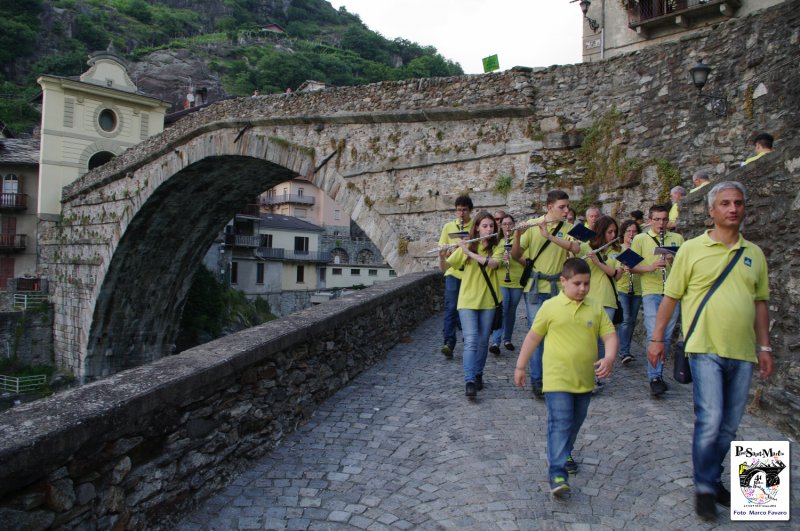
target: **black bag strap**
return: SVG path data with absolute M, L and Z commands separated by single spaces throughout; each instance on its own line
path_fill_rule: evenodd
M 618 306 L 619 306 L 618 292 L 617 290 L 616 283 L 614 279 L 611 275 L 606 274 L 606 276 L 609 280 L 612 286 Z M 596 253 L 596 255 L 601 263 L 605 264 L 605 259 L 600 253 Z
M 538 258 L 543 252 L 551 242 L 548 238 L 531 261 L 531 265 L 533 266 Z M 565 222 L 560 221 L 555 228 L 551 233 L 552 236 L 555 236 L 561 228 Z
M 712 295 L 726 278 L 736 263 L 744 250 L 744 247 L 740 247 L 736 252 L 731 260 L 703 298 L 694 316 L 689 328 L 684 337 L 684 344 L 688 344 L 689 339 L 693 332 L 699 319 L 699 317 L 705 305 Z
M 490 292 L 495 304 L 495 306 L 499 306 L 500 303 L 495 292 L 492 284 L 485 270 L 485 264 L 482 264 L 479 266 L 489 288 Z

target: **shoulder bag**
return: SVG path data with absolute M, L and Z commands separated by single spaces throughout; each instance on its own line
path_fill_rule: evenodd
M 492 324 L 492 331 L 494 331 L 502 328 L 503 320 L 503 310 L 501 302 L 499 301 L 492 284 L 485 269 L 485 265 L 479 265 L 480 268 L 489 289 L 495 305 L 495 311 Z
M 551 242 L 552 241 L 548 239 L 542 246 L 532 260 L 527 258 L 527 260 L 520 278 L 520 286 L 525 287 L 530 279 L 535 262 Z M 564 222 L 560 221 L 550 235 L 555 236 L 564 224 Z

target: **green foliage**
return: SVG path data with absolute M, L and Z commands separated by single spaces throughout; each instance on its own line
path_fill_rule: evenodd
M 669 161 L 663 159 L 659 159 L 655 161 L 660 187 L 658 198 L 658 203 L 666 203 L 670 201 L 670 191 L 673 187 L 681 185 L 681 180 L 680 171 L 669 163 Z
M 0 119 L 13 131 L 18 133 L 31 130 L 40 120 L 40 116 L 38 112 L 29 102 L 31 98 L 35 96 L 35 91 L 30 89 L 18 87 L 10 83 L 4 82 L 0 84 L 0 93 L 8 96 L 0 99 Z
M 26 0 L 22 2 L 12 2 L 8 0 L 3 0 L 0 4 L 0 65 L 7 65 L 17 58 L 30 56 L 40 32 L 39 14 L 42 10 L 43 0 Z
M 270 312 L 268 303 L 259 297 L 254 301 L 249 301 L 243 292 L 231 289 L 217 281 L 213 273 L 202 265 L 195 273 L 183 312 L 178 340 L 178 350 L 184 350 L 200 343 L 221 336 L 224 329 L 231 326 L 240 328 L 252 326 L 277 318 Z
M 497 178 L 495 185 L 495 191 L 498 193 L 505 194 L 509 193 L 512 189 L 512 180 L 510 176 L 506 175 L 502 175 Z

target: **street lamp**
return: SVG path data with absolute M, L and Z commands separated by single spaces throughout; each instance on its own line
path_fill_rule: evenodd
M 703 63 L 701 58 L 696 65 L 689 70 L 690 75 L 693 83 L 698 90 L 698 96 L 699 96 L 711 101 L 711 110 L 716 114 L 720 116 L 727 116 L 727 99 L 721 93 L 717 92 L 710 94 L 703 94 L 702 90 L 706 83 L 709 75 L 711 71 L 711 67 Z
M 599 28 L 599 25 L 597 21 L 587 16 L 588 10 L 591 4 L 591 0 L 580 0 L 579 4 L 583 14 L 593 32 L 597 32 Z

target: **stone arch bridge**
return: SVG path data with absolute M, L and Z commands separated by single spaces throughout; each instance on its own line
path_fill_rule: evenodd
M 785 7 L 765 15 L 735 20 L 693 37 L 605 62 L 451 78 L 425 79 L 224 101 L 204 108 L 64 188 L 61 221 L 41 221 L 39 235 L 40 273 L 49 279 L 55 308 L 54 339 L 56 362 L 86 382 L 170 354 L 192 275 L 218 231 L 240 207 L 277 182 L 298 175 L 306 176 L 345 208 L 400 274 L 434 266 L 426 251 L 435 244 L 441 226 L 451 215 L 454 196 L 468 191 L 479 208 L 509 207 L 517 215 L 529 214 L 552 186 L 565 188 L 575 197 L 601 202 L 610 213 L 655 200 L 666 184 L 658 169 L 666 162 L 690 175 L 694 167 L 711 167 L 719 172 L 747 150 L 745 127 L 765 122 L 777 135 L 796 129 L 796 84 L 777 77 L 783 62 L 796 52 L 796 36 L 784 22 L 798 15 Z M 700 50 L 716 52 L 713 63 L 729 85 L 742 88 L 729 100 L 730 114 L 721 117 L 709 112 L 696 98 L 686 76 Z M 754 48 L 770 43 L 756 64 L 744 60 L 736 37 L 751 34 Z

